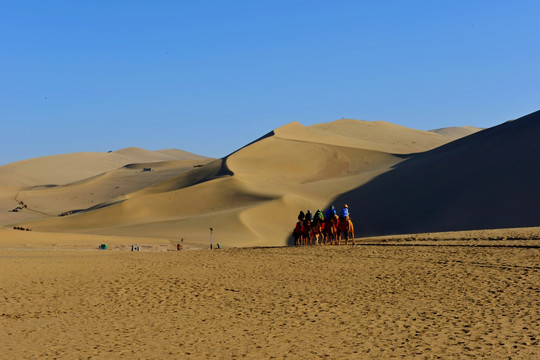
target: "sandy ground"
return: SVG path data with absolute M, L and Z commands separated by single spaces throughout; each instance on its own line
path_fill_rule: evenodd
M 531 359 L 540 357 L 540 250 L 538 241 L 480 240 L 475 242 L 478 246 L 465 246 L 472 240 L 429 246 L 429 242 L 416 239 L 405 244 L 421 244 L 425 246 L 406 246 L 390 243 L 341 247 L 269 248 L 148 252 L 81 250 L 0 249 L 0 359 L 79 359 L 248 358 L 335 359 L 392 358 L 447 359 L 452 358 Z

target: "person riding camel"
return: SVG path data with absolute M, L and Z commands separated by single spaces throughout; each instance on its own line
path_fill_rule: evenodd
M 328 220 L 332 219 L 335 215 L 337 215 L 336 211 L 333 205 L 331 205 L 331 206 L 326 212 L 326 216 L 324 217 Z
M 346 221 L 349 220 L 349 211 L 348 206 L 349 205 L 345 204 L 342 209 L 341 212 L 341 219 Z
M 317 209 L 316 213 L 315 211 L 314 219 L 316 223 L 321 222 L 321 223 L 324 222 L 324 215 L 320 209 Z
M 305 217 L 305 221 L 307 222 L 309 221 L 310 223 L 313 219 L 313 213 L 312 215 L 311 210 L 308 209 L 306 214 Z
M 303 223 L 302 221 L 298 221 L 295 226 L 295 230 L 294 228 L 295 233 L 300 234 L 303 232 Z
M 300 211 L 298 216 L 298 220 L 303 222 L 305 219 L 305 215 L 303 211 Z

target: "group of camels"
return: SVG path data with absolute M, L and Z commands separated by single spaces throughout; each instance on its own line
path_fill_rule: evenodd
M 319 220 L 312 221 L 308 220 L 302 221 L 298 221 L 293 232 L 293 236 L 296 246 L 308 245 L 328 245 L 329 242 L 332 245 L 341 245 L 341 237 L 343 236 L 345 240 L 345 245 L 348 245 L 350 233 L 351 235 L 352 244 L 355 245 L 354 236 L 354 227 L 352 221 L 349 219 L 340 219 L 337 215 L 329 219 L 323 221 Z

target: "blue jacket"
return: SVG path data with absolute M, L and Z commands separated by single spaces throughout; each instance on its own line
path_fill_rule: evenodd
M 349 215 L 349 211 L 348 208 L 344 208 L 346 207 L 342 208 L 341 212 L 341 216 L 344 217 L 348 216 Z
M 332 217 L 336 215 L 336 213 L 335 209 L 329 208 L 326 213 L 325 218 L 327 219 L 331 219 Z

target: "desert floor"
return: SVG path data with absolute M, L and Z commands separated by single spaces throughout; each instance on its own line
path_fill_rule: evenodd
M 336 247 L 327 246 L 207 250 L 151 251 L 56 249 L 0 249 L 0 359 L 42 358 L 83 359 L 244 358 L 296 358 L 300 359 L 333 358 L 454 358 L 527 359 L 540 358 L 540 250 L 538 241 L 423 242 L 391 243 Z

